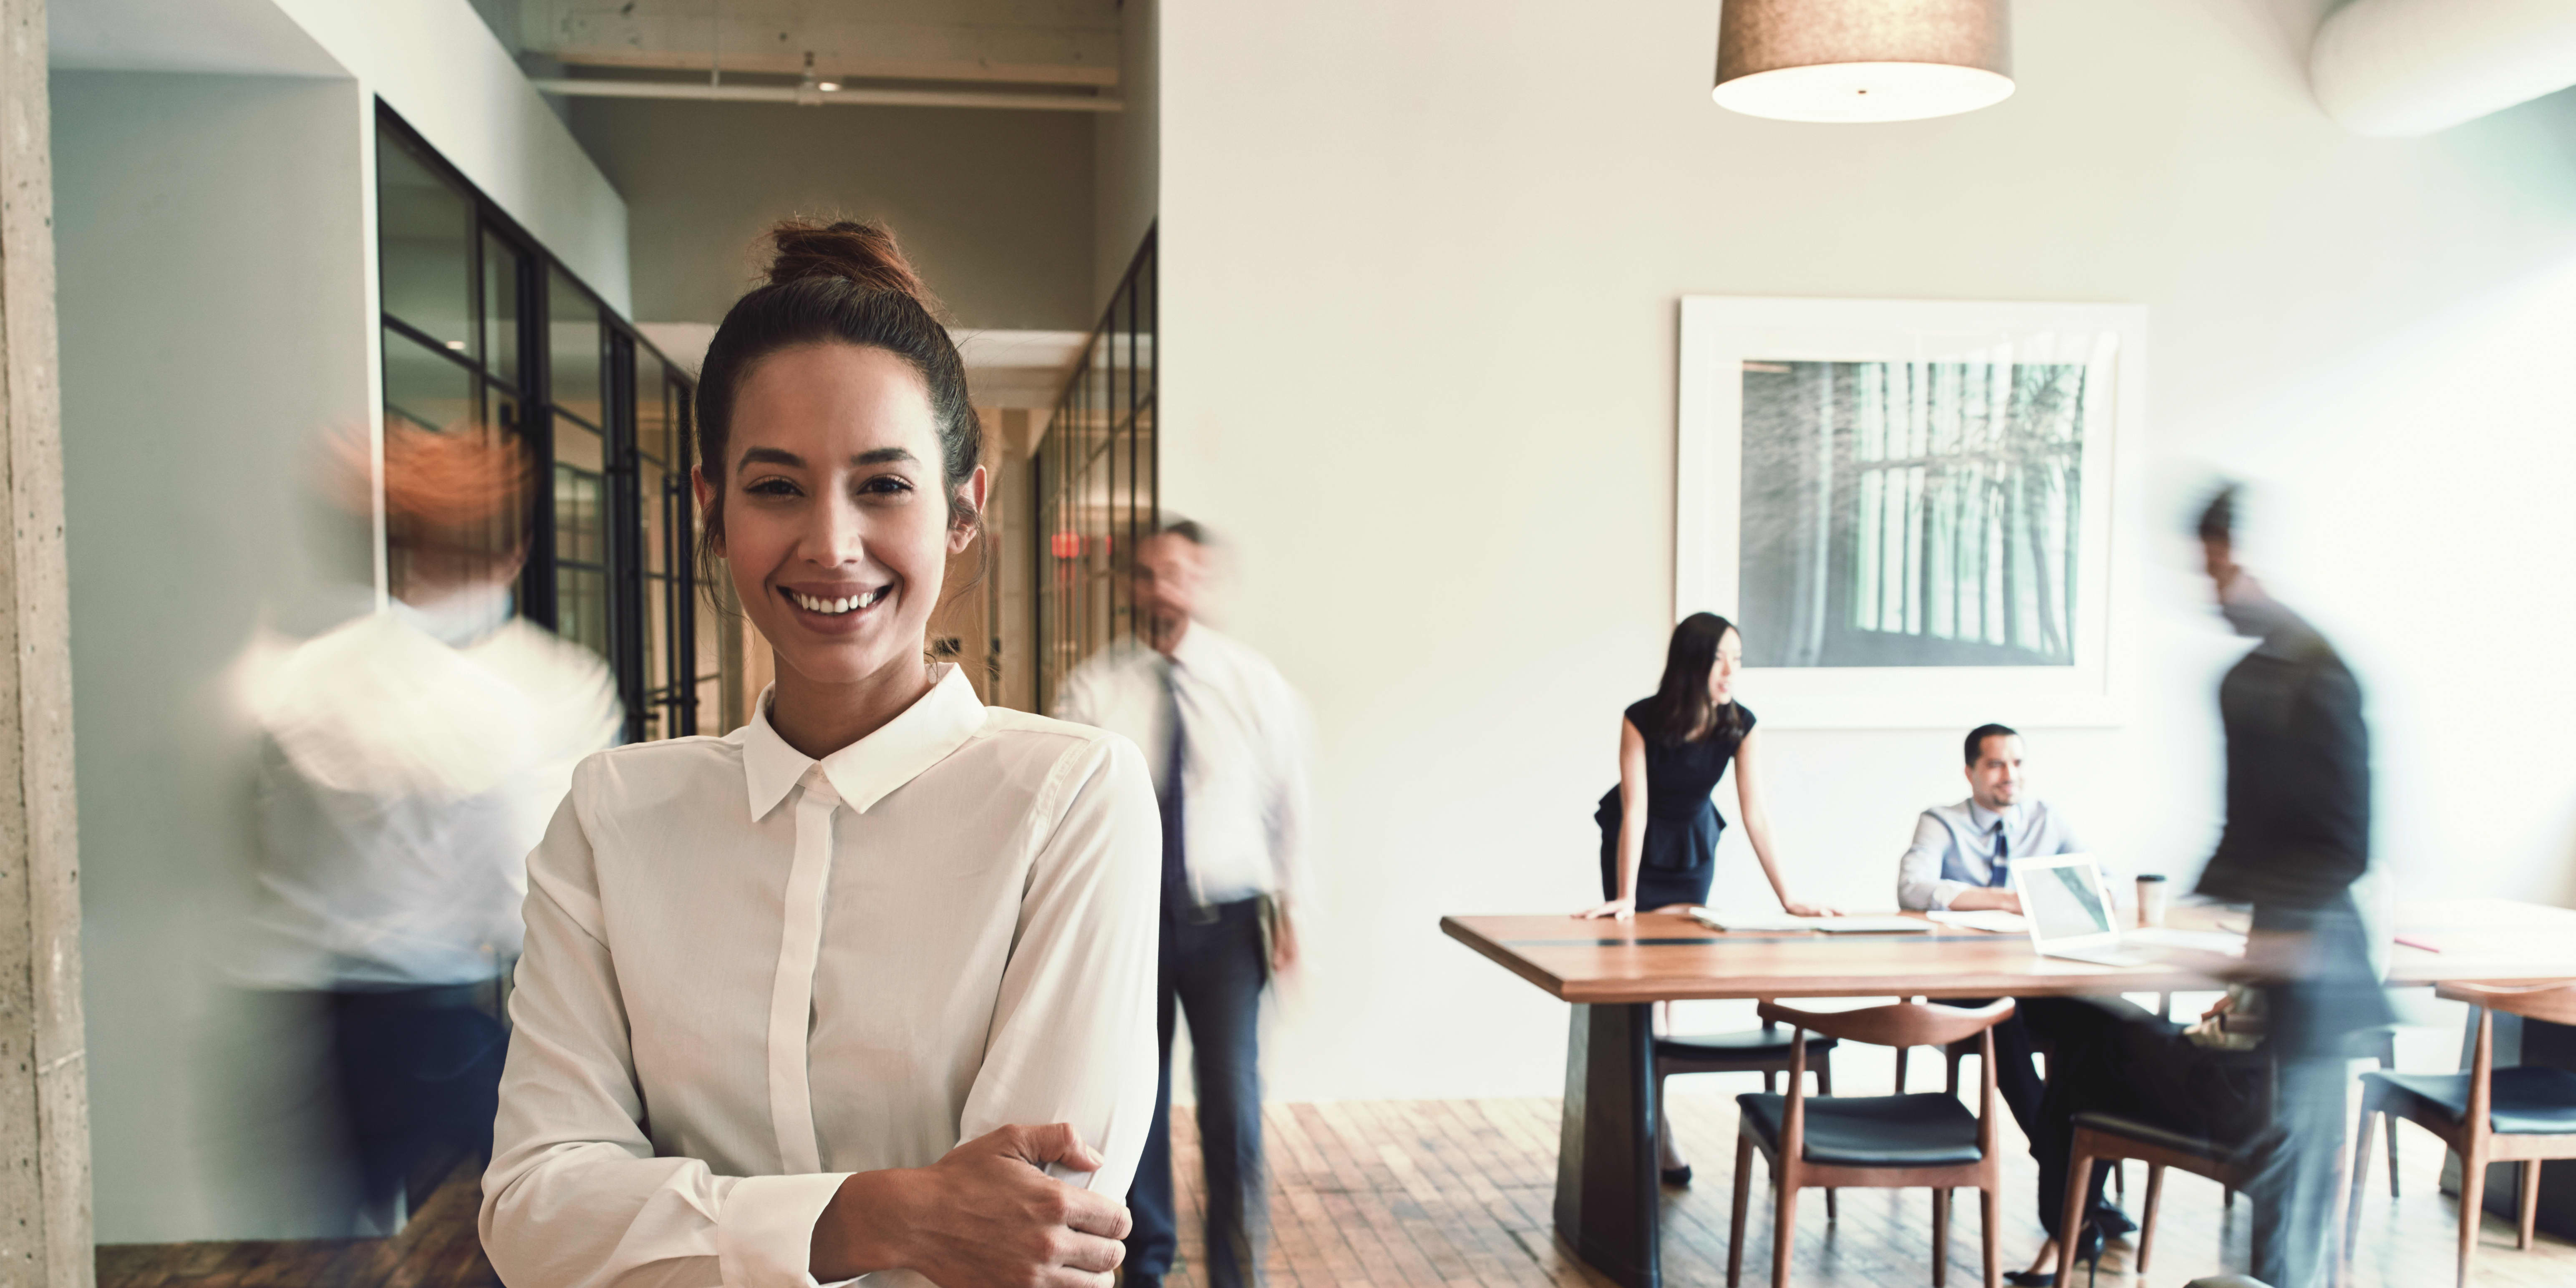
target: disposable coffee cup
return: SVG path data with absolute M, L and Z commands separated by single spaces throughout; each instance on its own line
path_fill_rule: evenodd
M 2137 908 L 2139 925 L 2147 927 L 2158 927 L 2164 924 L 2168 905 L 2169 887 L 2167 878 L 2160 874 L 2142 874 L 2137 879 Z

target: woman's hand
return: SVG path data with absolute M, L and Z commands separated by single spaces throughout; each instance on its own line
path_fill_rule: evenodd
M 1575 914 L 1578 919 L 1614 918 L 1623 921 L 1631 919 L 1636 911 L 1634 896 L 1611 900 Z
M 1055 1180 L 1042 1169 L 1055 1162 L 1080 1171 L 1095 1171 L 1106 1163 L 1065 1123 L 1037 1127 L 1009 1126 L 956 1146 L 931 1167 L 859 1173 L 847 1179 L 815 1225 L 808 1272 L 825 1283 L 883 1269 L 907 1268 L 950 1288 L 1039 1285 L 1049 1288 L 1110 1288 L 1132 1222 L 1120 1200 Z
M 1783 899 L 1782 904 L 1785 914 L 1796 917 L 1826 917 L 1842 915 L 1839 910 L 1828 906 L 1814 905 Z

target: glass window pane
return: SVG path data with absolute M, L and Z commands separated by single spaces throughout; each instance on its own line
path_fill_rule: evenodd
M 697 732 L 701 734 L 720 735 L 732 732 L 725 725 L 723 716 L 724 682 L 720 676 L 708 675 L 699 680 L 695 689 Z
M 380 272 L 383 310 L 459 353 L 469 351 L 472 340 L 470 247 L 474 224 L 470 199 L 445 181 L 392 134 L 380 133 L 377 159 Z
M 509 244 L 487 233 L 483 243 L 483 356 L 490 373 L 515 388 L 519 386 L 520 254 Z
M 555 458 L 558 464 L 575 467 L 588 473 L 597 474 L 604 470 L 603 440 L 598 432 L 580 424 L 558 418 L 555 424 Z
M 605 566 L 606 545 L 604 537 L 604 480 L 595 465 L 600 448 L 597 434 L 560 421 L 555 432 L 558 450 L 555 477 L 556 552 L 558 560 Z M 592 467 L 582 468 L 583 452 L 585 448 Z
M 575 283 L 558 268 L 551 273 L 549 344 L 551 395 L 555 406 L 595 426 L 602 425 L 601 325 L 598 305 Z
M 677 463 L 674 426 L 665 369 L 661 362 L 639 344 L 634 354 L 637 443 L 639 453 L 646 459 L 670 466 Z
M 641 547 L 647 575 L 668 575 L 672 570 L 668 518 L 670 505 L 677 499 L 669 495 L 668 488 L 672 476 L 660 466 L 648 460 L 640 463 L 640 500 L 642 534 Z
M 561 567 L 558 571 L 558 635 L 606 657 L 608 650 L 606 574 L 600 569 Z
M 669 606 L 672 583 L 665 578 L 647 578 L 644 585 L 646 608 L 644 661 L 645 665 L 645 683 L 652 695 L 652 705 L 658 709 L 664 706 L 677 680 L 670 665 Z
M 475 377 L 467 368 L 387 327 L 382 331 L 384 354 L 384 397 L 388 416 L 398 416 L 428 429 L 441 430 L 466 426 L 473 422 Z
M 487 388 L 486 393 L 494 433 L 526 459 L 527 440 L 521 427 L 521 413 L 516 400 L 497 390 Z M 503 518 L 501 532 L 504 548 L 518 549 L 528 538 L 529 504 L 524 500 L 521 506 Z

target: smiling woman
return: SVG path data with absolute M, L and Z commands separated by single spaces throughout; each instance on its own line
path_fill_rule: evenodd
M 884 1271 L 889 1282 L 1108 1284 L 1129 1225 L 1122 1203 L 1155 1105 L 1159 820 L 1140 752 L 1115 735 L 981 704 L 962 673 L 923 656 L 947 561 L 976 540 L 986 483 L 962 365 L 919 280 L 882 228 L 795 222 L 779 226 L 771 280 L 736 303 L 710 346 L 700 387 L 696 491 L 706 518 L 703 561 L 722 569 L 774 655 L 776 683 L 734 735 L 631 746 L 590 759 L 529 866 L 528 933 L 481 1225 L 495 1270 L 519 1288 L 603 1284 L 635 1276 L 798 1286 Z

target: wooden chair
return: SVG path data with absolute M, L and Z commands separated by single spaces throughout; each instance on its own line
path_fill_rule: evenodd
M 2363 1078 L 2363 1097 L 2344 1254 L 2348 1261 L 2356 1241 L 2374 1114 L 2388 1114 L 2391 1135 L 2400 1116 L 2430 1131 L 2461 1157 L 2457 1283 L 2467 1283 L 2478 1241 L 2488 1164 L 2509 1161 L 2522 1162 L 2517 1249 L 2529 1249 L 2533 1240 L 2540 1166 L 2544 1160 L 2576 1158 L 2576 1072 L 2537 1066 L 2493 1068 L 2493 1013 L 2498 1011 L 2561 1024 L 2576 1024 L 2576 980 L 2518 986 L 2451 983 L 2437 986 L 2436 995 L 2476 1007 L 2477 1027 L 2470 1071 L 2464 1074 L 2367 1073 Z
M 1742 1113 L 1738 1137 L 1728 1265 L 1728 1288 L 1739 1284 L 1753 1153 L 1758 1148 L 1769 1163 L 1775 1194 L 1772 1288 L 1786 1288 L 1793 1247 L 1797 1196 L 1801 1188 L 1931 1188 L 1933 1195 L 1933 1285 L 1942 1288 L 1947 1268 L 1949 1199 L 1955 1188 L 1979 1189 L 1986 1288 L 1998 1288 L 1999 1191 L 2002 1177 L 1996 1142 L 1996 1098 L 1990 1027 L 2014 1012 L 2007 998 L 1974 1010 L 1904 1001 L 1839 1013 L 1808 1011 L 1765 1000 L 1758 1009 L 1763 1019 L 1796 1027 L 1788 1094 L 1748 1093 L 1737 1097 Z M 1939 1046 L 1981 1034 L 1981 1109 L 1972 1116 L 1955 1096 L 1930 1093 L 1873 1097 L 1806 1096 L 1803 1078 L 1804 1034 L 1811 1032 L 1854 1042 L 1894 1047 Z
M 1942 1048 L 1946 1065 L 1946 1092 L 1956 1097 L 1961 1087 L 1960 1065 L 1964 1059 L 1980 1056 L 1982 1037 L 1953 1041 Z M 1896 1071 L 1895 1089 L 1902 1094 L 1906 1084 L 1909 1049 L 1898 1048 L 1895 1058 Z M 2125 1202 L 2125 1168 L 2118 1168 L 2112 1174 L 2114 1192 Z M 2170 994 L 2163 994 L 2162 1013 L 2170 1013 Z M 2043 1062 L 2050 1058 L 2043 1048 L 2037 1053 Z M 2041 1067 L 2043 1075 L 2047 1066 L 2043 1063 Z
M 1777 1075 L 1791 1072 L 1794 1061 L 1792 1032 L 1767 1019 L 1761 1028 L 1709 1035 L 1658 1037 L 1653 1041 L 1659 1132 L 1670 1132 L 1663 1082 L 1670 1076 L 1708 1073 L 1761 1072 L 1766 1092 L 1774 1090 Z M 1804 1056 L 1811 1061 L 1819 1095 L 1832 1095 L 1831 1052 L 1838 1044 L 1832 1036 L 1804 1036 Z M 1838 1217 L 1834 1193 L 1827 1191 L 1828 1219 Z
M 2144 1274 L 2149 1263 L 2164 1174 L 2168 1168 L 2176 1168 L 2214 1180 L 2226 1187 L 2229 1199 L 2251 1179 L 2251 1164 L 2239 1149 L 2112 1114 L 2085 1112 L 2072 1116 L 2067 1195 L 2060 1223 L 2058 1285 L 2072 1285 L 2079 1231 L 2084 1223 L 2090 1171 L 2096 1162 L 2144 1161 L 2149 1170 L 2132 1277 Z
M 2350 1059 L 2374 1059 L 2382 1071 L 2394 1070 L 2396 1066 L 2395 1039 L 2397 1026 L 2392 1024 L 2354 1032 L 2347 1038 L 2345 1055 Z M 2387 1129 L 2389 1187 L 2392 1198 L 2400 1196 L 2399 1159 L 2395 1123 L 2392 1118 Z M 2223 1191 L 2223 1206 L 2232 1207 L 2237 1190 L 2232 1185 Z M 2166 994 L 2168 1009 L 2170 994 Z

